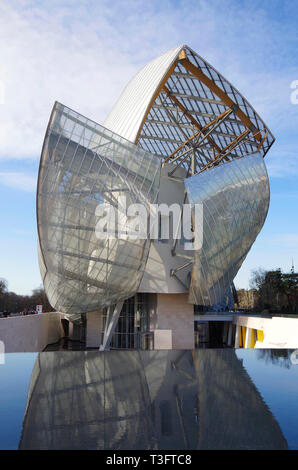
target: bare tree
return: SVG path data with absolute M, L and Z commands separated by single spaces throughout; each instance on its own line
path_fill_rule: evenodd
M 6 279 L 2 278 L 0 278 L 0 295 L 5 293 L 7 290 L 7 288 L 8 284 Z
M 250 288 L 253 289 L 259 290 L 263 285 L 267 274 L 267 272 L 264 268 L 260 267 L 259 268 L 251 271 L 251 278 L 249 282 Z

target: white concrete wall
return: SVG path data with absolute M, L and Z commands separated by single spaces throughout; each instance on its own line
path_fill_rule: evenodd
M 86 314 L 87 323 L 86 330 L 86 347 L 89 348 L 99 348 L 101 339 L 102 325 L 102 311 L 93 311 L 95 312 L 90 312 Z
M 41 352 L 49 344 L 57 342 L 64 334 L 60 319 L 64 318 L 64 315 L 54 312 L 49 313 L 39 314 L 24 316 L 19 316 L 4 318 L 0 318 L 0 341 L 4 342 L 5 353 L 16 352 Z
M 244 326 L 250 328 L 261 330 L 263 331 L 268 329 L 272 320 L 272 318 L 259 317 L 255 316 L 249 316 L 235 315 L 233 321 L 233 323 L 239 326 Z
M 244 326 L 250 329 L 261 330 L 264 334 L 264 341 L 256 341 L 255 348 L 296 348 L 298 347 L 298 318 L 277 317 L 267 318 L 248 316 L 235 316 L 233 322 L 237 327 Z M 235 347 L 237 347 L 236 343 Z
M 177 256 L 172 256 L 171 251 L 173 247 L 173 237 L 166 242 L 155 240 L 151 244 L 148 258 L 144 274 L 138 291 L 149 293 L 181 293 L 188 292 L 188 289 L 174 277 L 170 275 L 171 269 L 175 269 L 189 261 L 189 257 L 193 257 L 193 251 L 188 251 L 184 250 L 184 246 L 179 244 L 178 239 L 176 249 Z M 184 200 L 184 186 L 183 182 L 172 181 L 167 174 L 174 168 L 174 164 L 166 164 L 161 171 L 160 190 L 158 198 L 158 204 L 177 204 L 181 207 Z M 189 285 L 190 274 L 192 267 L 190 266 L 179 271 L 177 275 L 185 285 Z M 186 172 L 182 167 L 175 172 L 175 176 L 184 177 Z M 168 217 L 162 217 L 162 225 L 168 223 Z
M 155 330 L 154 331 L 154 349 L 157 350 L 171 350 L 173 349 L 172 344 L 172 330 L 165 330 L 157 329 Z
M 194 320 L 193 305 L 188 303 L 188 294 L 157 294 L 157 298 L 155 322 L 153 326 L 154 331 L 159 330 L 172 330 L 172 349 L 194 349 Z M 154 349 L 156 349 L 156 345 L 154 345 Z
M 264 342 L 257 342 L 255 346 L 257 348 L 298 348 L 298 319 L 287 318 L 279 317 L 273 317 L 270 322 L 270 323 L 264 330 Z

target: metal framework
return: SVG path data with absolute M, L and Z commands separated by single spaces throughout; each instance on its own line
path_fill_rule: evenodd
M 172 162 L 178 167 L 188 168 L 189 161 L 191 161 L 189 176 L 199 173 L 224 162 L 255 153 L 264 157 L 275 140 L 272 134 L 253 108 L 229 82 L 202 58 L 187 46 L 176 49 L 176 56 L 152 96 L 139 126 L 135 140 L 143 148 L 157 155 L 165 162 Z M 176 172 L 172 170 L 171 177 Z
M 118 204 L 121 195 L 125 194 L 125 204 L 142 204 L 146 207 L 155 202 L 159 187 L 160 160 L 154 156 L 101 126 L 59 103 L 55 103 L 45 138 L 40 164 L 37 193 L 37 217 L 39 241 L 39 262 L 43 281 L 51 305 L 59 311 L 70 314 L 81 312 L 88 312 L 101 308 L 115 305 L 136 293 L 144 271 L 150 246 L 149 236 L 135 239 L 129 235 L 129 218 L 124 207 Z M 103 218 L 106 204 L 116 208 L 118 218 L 117 231 L 114 236 L 98 238 L 96 234 L 97 223 Z M 104 339 L 109 338 L 110 330 L 106 330 Z M 112 327 L 115 323 L 115 316 L 111 315 Z M 97 215 L 97 211 L 102 208 L 101 213 Z M 108 224 L 105 230 L 109 230 Z

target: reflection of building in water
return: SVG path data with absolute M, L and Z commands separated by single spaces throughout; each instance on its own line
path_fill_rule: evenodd
M 41 353 L 36 362 L 31 381 L 24 421 L 20 449 L 287 449 L 287 443 L 276 421 L 243 367 L 233 350 L 197 350 L 192 352 L 188 351 L 112 351 L 108 353 L 88 352 L 55 352 Z

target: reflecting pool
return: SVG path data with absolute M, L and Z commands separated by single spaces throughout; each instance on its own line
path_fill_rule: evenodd
M 261 350 L 204 349 L 191 351 L 52 351 L 35 354 L 5 354 L 5 363 L 0 365 L 0 449 L 6 449 L 153 449 L 181 450 L 195 449 L 298 449 L 298 363 L 298 355 L 292 350 Z

